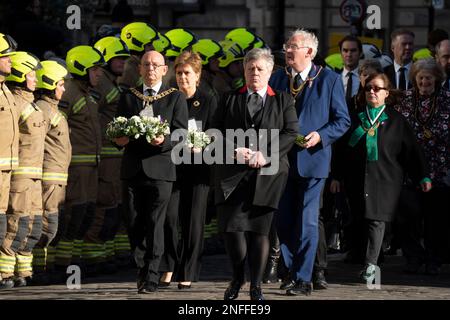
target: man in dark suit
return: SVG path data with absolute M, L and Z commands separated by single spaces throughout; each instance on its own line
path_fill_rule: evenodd
M 394 63 L 384 68 L 384 73 L 386 73 L 394 88 L 403 91 L 413 88 L 409 79 L 409 72 L 411 68 L 414 45 L 414 41 L 415 35 L 412 31 L 403 29 L 392 31 L 391 38 L 391 47 L 394 57 Z
M 450 90 L 450 40 L 446 39 L 447 40 L 443 40 L 436 45 L 436 59 L 437 63 L 441 66 L 446 73 L 447 77 L 443 84 L 443 87 L 448 90 Z
M 352 97 L 357 94 L 360 83 L 359 78 L 359 69 L 358 71 L 359 60 L 362 54 L 362 44 L 360 40 L 356 37 L 351 35 L 347 35 L 339 42 L 339 46 L 341 55 L 344 63 L 344 69 L 340 72 L 342 81 L 344 86 L 345 98 L 348 105 Z
M 171 151 L 174 144 L 171 140 L 170 135 L 158 137 L 148 143 L 144 136 L 134 141 L 124 137 L 116 139 L 115 143 L 120 146 L 125 146 L 121 170 L 121 179 L 126 181 L 132 191 L 136 213 L 136 217 L 132 217 L 130 224 L 130 240 L 132 249 L 135 249 L 135 258 L 139 268 L 137 285 L 139 293 L 150 293 L 158 290 L 159 275 L 158 270 L 161 258 L 164 251 L 164 223 L 173 183 L 176 179 L 175 166 L 171 160 Z M 149 51 L 143 55 L 140 65 L 140 74 L 144 81 L 143 86 L 131 89 L 123 93 L 119 101 L 118 115 L 129 118 L 135 115 L 160 116 L 169 123 L 171 132 L 177 129 L 186 129 L 188 120 L 186 101 L 185 95 L 178 90 L 162 86 L 162 78 L 167 72 L 168 68 L 162 55 L 155 51 Z M 144 253 L 143 257 L 139 257 L 139 253 Z
M 312 288 L 311 280 L 318 241 L 318 219 L 321 193 L 330 168 L 331 150 L 331 144 L 344 134 L 349 127 L 350 122 L 341 79 L 335 72 L 315 65 L 311 62 L 317 52 L 318 44 L 317 37 L 312 33 L 302 30 L 295 30 L 285 45 L 287 68 L 277 71 L 271 78 L 271 86 L 277 89 L 289 92 L 296 98 L 299 134 L 305 135 L 306 142 L 303 148 L 294 146 L 289 153 L 290 170 L 286 190 L 281 201 L 277 224 L 283 258 L 286 266 L 289 271 L 289 278 L 284 281 L 280 288 L 287 290 L 287 295 L 311 294 Z

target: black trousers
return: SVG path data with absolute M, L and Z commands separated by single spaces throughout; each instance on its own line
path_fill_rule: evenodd
M 201 265 L 201 256 L 203 249 L 203 239 L 209 189 L 209 186 L 202 184 L 192 184 L 187 181 L 181 184 L 181 189 L 179 219 L 181 226 L 180 260 L 177 274 L 178 281 L 198 281 Z
M 383 241 L 385 229 L 385 221 L 369 220 L 366 219 L 367 241 L 365 264 L 372 264 L 377 265 L 378 259 L 381 249 Z
M 134 248 L 138 247 L 145 252 L 142 263 L 137 263 L 140 267 L 139 274 L 139 278 L 148 282 L 158 283 L 159 279 L 159 273 L 158 271 L 161 259 L 164 252 L 164 223 L 172 189 L 172 182 L 150 179 L 137 183 L 130 186 L 134 199 L 134 205 L 136 212 L 136 217 L 133 224 L 131 225 L 130 240 Z
M 179 261 L 179 230 L 178 226 L 179 222 L 180 194 L 180 186 L 178 182 L 175 182 L 172 190 L 165 220 L 164 225 L 164 251 L 159 268 L 159 272 L 172 272 L 176 271 L 176 266 Z

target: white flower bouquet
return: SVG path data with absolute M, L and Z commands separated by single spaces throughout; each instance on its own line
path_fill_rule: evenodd
M 162 119 L 160 116 L 154 117 L 149 117 L 143 116 L 141 117 L 144 129 L 144 134 L 146 138 L 146 139 L 149 143 L 153 140 L 159 136 L 164 135 L 169 135 L 170 133 L 170 129 L 169 125 L 167 121 Z
M 187 147 L 192 149 L 193 148 L 203 149 L 204 148 L 209 144 L 211 143 L 211 138 L 204 132 L 198 130 L 194 130 L 192 129 L 188 131 L 186 142 Z
M 126 133 L 126 136 L 131 137 L 135 139 L 139 139 L 138 138 L 146 133 L 146 128 L 145 124 L 143 120 L 140 116 L 132 116 L 128 121 L 128 125 Z
M 126 136 L 128 136 L 128 119 L 124 117 L 117 117 L 107 124 L 106 133 L 107 138 L 111 140 L 121 137 Z

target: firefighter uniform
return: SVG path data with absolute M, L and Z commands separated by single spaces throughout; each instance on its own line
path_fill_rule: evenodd
M 53 271 L 54 266 L 54 262 L 56 250 L 56 241 L 51 242 L 57 235 L 59 215 L 63 215 L 63 206 L 65 198 L 65 191 L 67 183 L 68 169 L 71 158 L 71 146 L 69 136 L 69 129 L 67 121 L 58 109 L 58 101 L 48 96 L 42 95 L 36 103 L 43 113 L 46 124 L 45 128 L 46 132 L 44 148 L 44 157 L 42 186 L 43 190 L 42 199 L 44 212 L 43 213 L 43 227 L 41 237 L 33 252 L 34 257 L 33 266 L 35 272 Z M 50 243 L 53 245 L 49 248 Z
M 79 264 L 82 247 L 82 241 L 94 218 L 98 179 L 98 167 L 101 148 L 101 139 L 97 100 L 100 96 L 88 86 L 88 82 L 70 78 L 65 85 L 66 90 L 59 104 L 59 109 L 67 119 L 70 130 L 70 140 L 72 147 L 72 155 L 68 173 L 68 183 L 66 193 L 64 216 L 61 221 L 63 229 L 57 248 L 55 266 L 63 268 L 71 264 Z
M 6 77 L 0 74 L 0 128 L 2 128 L 2 133 L 0 136 L 0 246 L 2 245 L 7 229 L 6 212 L 8 205 L 10 185 L 11 171 L 18 166 L 18 139 L 19 135 L 18 128 L 18 122 L 15 101 L 10 91 L 5 83 Z M 18 44 L 10 36 L 0 33 L 0 58 L 13 55 Z M 10 70 L 7 73 L 6 70 L 0 70 L 4 74 L 8 74 Z M 3 263 L 0 258 L 0 265 Z
M 116 84 L 117 75 L 112 72 L 121 72 L 121 70 L 111 70 L 111 63 L 120 58 L 124 62 L 130 55 L 126 44 L 121 40 L 115 37 L 105 37 L 96 42 L 94 47 L 102 53 L 108 65 L 103 68 L 103 73 L 95 89 L 100 93 L 101 99 L 99 103 L 99 115 L 102 138 L 101 160 L 99 166 L 99 176 L 96 214 L 93 222 L 84 239 L 82 254 L 87 273 L 94 274 L 98 272 L 115 272 L 114 239 L 119 223 L 121 204 L 121 192 L 120 169 L 123 151 L 119 151 L 106 137 L 107 124 L 116 116 L 121 88 Z
M 16 100 L 19 112 L 19 166 L 12 171 L 11 185 L 7 215 L 8 225 L 8 230 L 5 241 L 0 250 L 0 258 L 9 259 L 9 263 L 4 263 L 0 268 L 3 278 L 8 278 L 14 275 L 21 278 L 31 277 L 32 273 L 32 250 L 41 236 L 42 228 L 42 169 L 44 146 L 45 123 L 42 111 L 33 102 L 34 98 L 33 93 L 18 87 L 12 87 L 12 92 Z
M 6 212 L 8 205 L 10 187 L 11 171 L 18 167 L 18 153 L 19 133 L 18 124 L 17 107 L 14 98 L 5 83 L 5 77 L 0 75 L 0 128 L 2 128 L 2 133 L 0 136 L 0 246 L 3 242 L 7 228 Z M 0 257 L 0 265 L 4 262 Z
M 122 75 L 118 77 L 117 82 L 121 88 L 127 89 L 131 87 L 135 87 L 142 86 L 143 82 L 141 75 L 140 77 L 139 68 L 140 60 L 139 56 L 133 55 L 126 60 L 124 71 Z

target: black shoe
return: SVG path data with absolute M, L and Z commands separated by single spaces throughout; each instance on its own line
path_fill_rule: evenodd
M 237 280 L 232 280 L 225 292 L 224 295 L 224 300 L 234 300 L 238 297 L 240 289 L 244 284 L 246 282 Z
M 14 287 L 14 280 L 12 278 L 8 278 L 0 281 L 0 290 L 9 289 L 15 288 Z
M 324 270 L 320 270 L 320 271 L 315 272 L 313 276 L 313 284 L 314 290 L 321 290 L 326 289 L 328 288 L 328 284 L 325 277 L 325 273 Z
M 294 287 L 286 291 L 286 294 L 291 296 L 300 295 L 304 295 L 308 296 L 311 295 L 312 291 L 312 282 L 298 281 Z
M 27 279 L 24 277 L 15 277 L 14 280 L 14 287 L 26 287 L 27 285 Z M 28 278 L 30 278 L 29 276 Z
M 296 284 L 295 279 L 294 281 L 291 277 L 287 277 L 282 283 L 280 286 L 280 289 L 283 290 L 288 290 L 294 287 Z
M 267 264 L 266 269 L 263 276 L 263 283 L 267 284 L 271 283 L 275 283 L 279 281 L 278 274 L 278 257 L 274 257 L 276 258 L 270 258 Z
M 158 291 L 158 284 L 154 282 L 147 282 L 140 288 L 142 289 L 138 289 L 138 293 L 141 294 L 148 294 L 153 293 Z
M 264 301 L 265 299 L 262 293 L 261 287 L 257 286 L 259 287 L 252 287 L 250 290 L 250 300 L 255 301 Z
M 169 286 L 171 285 L 171 282 L 166 282 L 160 281 L 158 285 L 158 288 L 162 289 L 166 289 L 170 287 Z
M 179 283 L 178 285 L 178 289 L 180 290 L 191 289 L 191 284 L 187 285 Z

